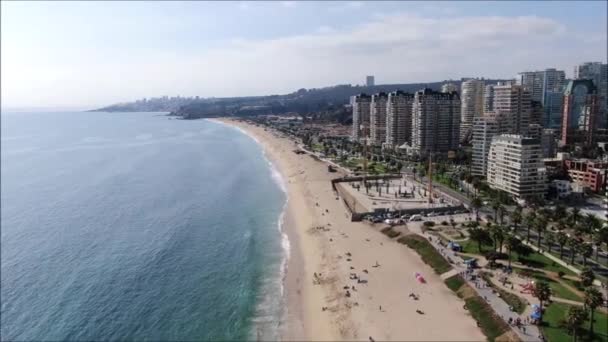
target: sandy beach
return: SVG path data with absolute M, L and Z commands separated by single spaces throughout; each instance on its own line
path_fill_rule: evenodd
M 296 143 L 268 129 L 224 118 L 223 122 L 242 128 L 257 139 L 263 146 L 267 155 L 283 175 L 288 189 L 288 202 L 285 220 L 285 228 L 290 240 L 291 251 L 285 283 L 288 315 L 282 329 L 283 340 L 370 340 L 397 340 L 436 341 L 440 340 L 463 341 L 484 341 L 484 336 L 463 306 L 464 302 L 451 292 L 429 266 L 425 265 L 415 252 L 380 233 L 379 228 L 362 222 L 351 222 L 344 205 L 331 188 L 330 180 L 343 174 L 327 172 L 327 165 L 306 154 L 295 154 Z M 427 280 L 427 284 L 419 284 L 413 276 L 413 272 L 421 272 Z M 368 282 L 362 283 L 349 278 L 352 272 Z M 420 296 L 418 301 L 407 296 L 411 292 Z M 351 296 L 346 297 L 346 286 Z M 425 314 L 416 313 L 417 308 Z

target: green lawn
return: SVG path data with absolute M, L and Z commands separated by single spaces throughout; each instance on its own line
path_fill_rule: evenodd
M 448 278 L 444 281 L 445 283 L 453 292 L 457 292 L 460 288 L 465 282 L 463 278 L 459 275 L 455 275 L 453 276 Z
M 555 302 L 546 307 L 543 319 L 544 324 L 542 330 L 546 338 L 550 342 L 572 341 L 572 336 L 568 335 L 567 331 L 559 327 L 559 322 L 564 319 L 570 305 Z M 608 315 L 607 315 L 596 310 L 595 315 L 595 321 L 594 328 L 596 335 L 593 341 L 608 341 Z M 586 321 L 583 326 L 584 330 L 581 335 L 587 335 L 588 333 L 589 321 Z
M 525 262 L 528 266 L 536 268 L 540 268 L 544 270 L 558 273 L 560 271 L 564 272 L 567 275 L 576 275 L 574 272 L 543 255 L 535 252 L 526 257 L 521 257 L 520 260 Z
M 517 272 L 521 273 L 526 272 L 533 276 L 537 281 L 542 281 L 547 283 L 550 287 L 554 296 L 557 297 L 570 300 L 577 301 L 581 302 L 583 299 L 578 295 L 570 290 L 560 283 L 548 277 L 539 271 L 517 270 Z
M 475 296 L 465 299 L 467 309 L 479 324 L 482 331 L 489 341 L 494 341 L 499 336 L 503 334 L 511 328 L 499 317 L 498 318 L 490 306 L 486 303 L 484 299 L 478 296 Z
M 437 274 L 441 274 L 446 272 L 452 269 L 451 265 L 448 263 L 426 239 L 422 237 L 417 235 L 411 234 L 412 235 L 403 236 L 396 241 L 406 245 L 411 248 L 415 250 L 421 257 L 423 261 L 434 269 Z

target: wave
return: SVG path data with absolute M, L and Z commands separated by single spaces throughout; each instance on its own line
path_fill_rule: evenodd
M 261 147 L 263 157 L 266 161 L 273 180 L 284 194 L 286 198 L 280 215 L 278 219 L 277 226 L 278 232 L 281 238 L 280 243 L 282 251 L 282 255 L 278 275 L 275 279 L 276 283 L 264 285 L 262 291 L 265 294 L 258 304 L 256 317 L 253 317 L 254 326 L 251 332 L 254 339 L 273 340 L 278 340 L 280 337 L 280 328 L 283 324 L 287 316 L 287 309 L 285 291 L 284 289 L 291 251 L 291 246 L 289 238 L 285 230 L 285 215 L 287 210 L 289 198 L 285 179 L 278 169 L 269 157 L 265 146 L 253 135 L 240 127 L 228 124 L 218 120 L 212 119 L 205 119 L 207 120 L 236 130 L 253 140 Z M 272 287 L 277 286 L 280 292 L 279 303 L 272 303 L 276 297 Z M 265 331 L 264 327 L 273 327 L 272 331 Z M 275 317 L 268 317 L 273 316 L 271 312 L 276 312 Z

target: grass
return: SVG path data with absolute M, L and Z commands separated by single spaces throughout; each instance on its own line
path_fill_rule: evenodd
M 408 246 L 416 251 L 421 257 L 423 261 L 427 264 L 432 267 L 437 274 L 441 274 L 446 272 L 452 269 L 451 265 L 437 251 L 426 239 L 422 237 L 417 235 L 412 234 L 410 235 L 400 237 L 397 241 Z
M 486 303 L 484 299 L 478 296 L 473 296 L 465 299 L 466 307 L 474 318 L 479 324 L 482 331 L 489 341 L 493 341 L 498 337 L 502 335 L 510 329 L 506 322 L 505 322 L 499 317 L 496 314 L 492 309 L 489 304 Z
M 444 281 L 445 283 L 452 291 L 457 292 L 461 287 L 461 286 L 465 284 L 465 280 L 459 275 L 455 275 L 453 276 L 448 278 Z
M 543 316 L 543 325 L 541 328 L 548 341 L 571 341 L 572 337 L 565 329 L 561 328 L 559 324 L 565 317 L 570 305 L 561 303 L 554 302 L 545 308 L 545 312 Z M 608 341 L 608 315 L 595 310 L 595 322 L 594 326 L 595 334 L 593 341 Z M 583 325 L 582 333 L 579 333 L 579 337 L 585 337 L 588 335 L 589 321 L 587 320 Z
M 519 258 L 520 261 L 530 267 L 539 268 L 548 271 L 557 273 L 560 271 L 564 272 L 567 275 L 577 275 L 573 271 L 559 264 L 545 256 L 541 254 L 534 252 L 528 256 Z
M 393 238 L 399 236 L 401 233 L 397 231 L 396 231 L 390 227 L 386 227 L 381 230 L 382 233 L 386 235 L 390 238 Z
M 499 287 L 494 285 L 489 277 L 489 273 L 482 273 L 482 278 L 495 290 L 500 293 L 500 298 L 511 307 L 513 307 L 513 310 L 519 314 L 523 313 L 528 305 L 526 301 L 520 297 Z
M 551 289 L 553 296 L 564 299 L 582 302 L 582 298 L 559 282 L 546 276 L 546 275 L 541 272 L 537 271 L 521 270 L 517 270 L 517 272 L 522 273 L 528 273 L 538 281 L 542 281 L 547 283 Z

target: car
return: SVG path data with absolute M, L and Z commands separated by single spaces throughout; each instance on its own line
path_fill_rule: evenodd
M 420 221 L 422 221 L 422 217 L 420 215 L 416 214 L 414 215 L 413 215 L 409 218 L 409 222 Z
M 432 217 L 437 216 L 440 214 L 433 212 L 428 213 L 425 215 L 428 217 Z

